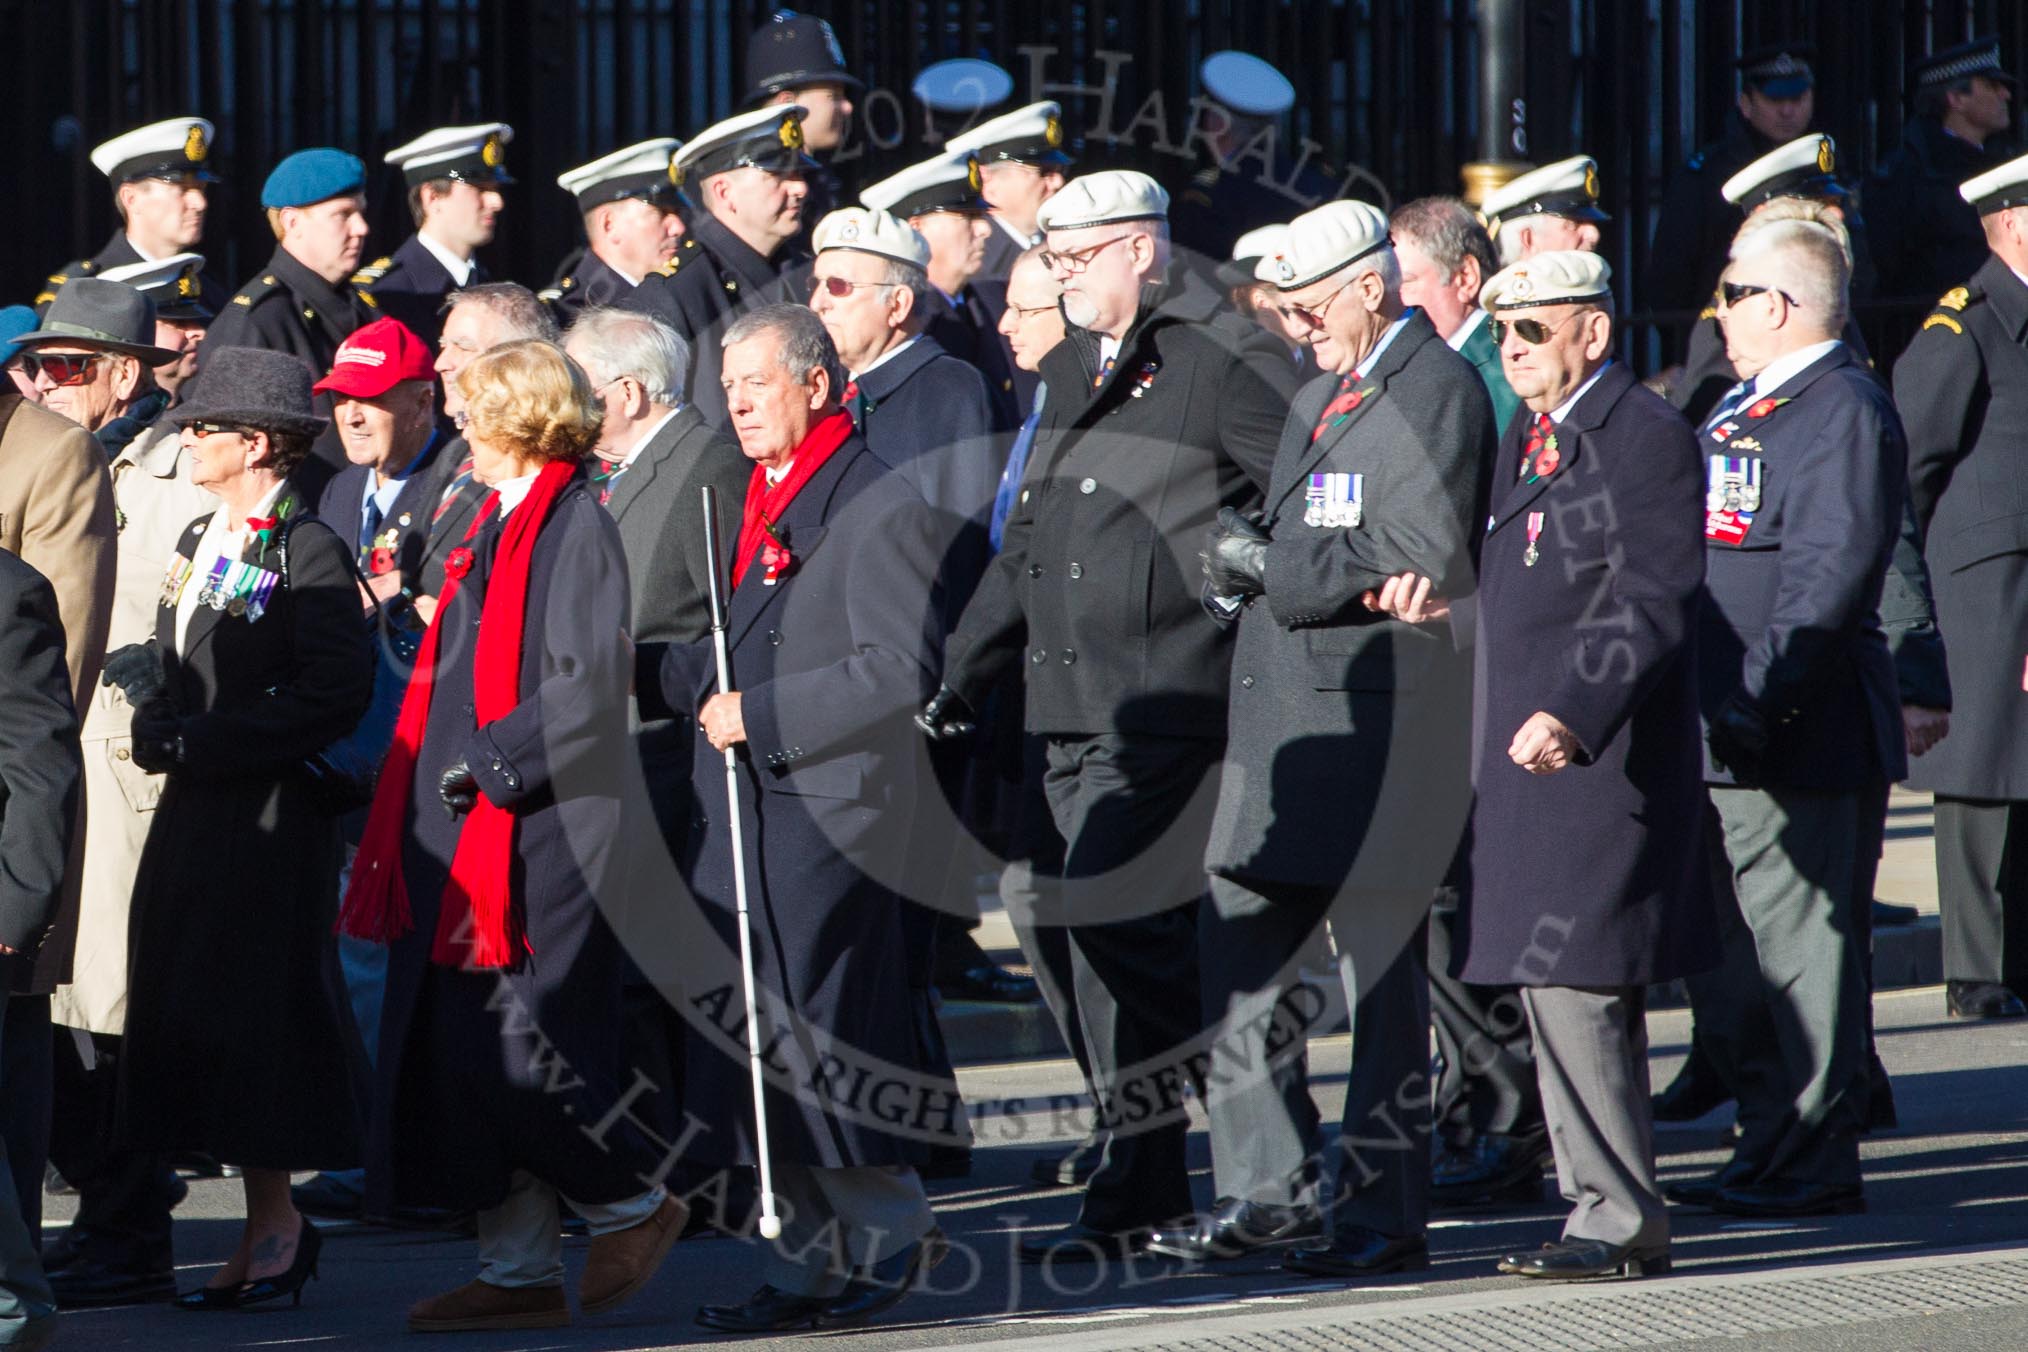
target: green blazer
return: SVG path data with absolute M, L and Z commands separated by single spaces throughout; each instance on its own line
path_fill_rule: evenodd
M 1487 316 L 1482 312 L 1474 323 L 1475 329 L 1459 351 L 1474 367 L 1485 385 L 1493 405 L 1497 427 L 1503 432 L 1520 402 L 1505 378 L 1498 350 L 1492 338 Z

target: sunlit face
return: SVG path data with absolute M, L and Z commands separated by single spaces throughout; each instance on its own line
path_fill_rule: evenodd
M 1007 337 L 1016 365 L 1024 371 L 1036 371 L 1043 357 L 1064 339 L 1066 328 L 1058 303 L 1061 289 L 1045 267 L 1032 257 L 1016 265 L 1008 280 L 1005 307 L 999 322 L 999 332 Z
M 1462 293 L 1455 274 L 1448 274 L 1411 238 L 1397 232 L 1394 237 L 1394 250 L 1401 270 L 1400 297 L 1404 305 L 1423 309 L 1439 334 L 1449 336 L 1475 307 Z
M 909 224 L 924 236 L 931 250 L 930 274 L 932 281 L 948 294 L 955 295 L 978 274 L 983 266 L 986 246 L 994 227 L 986 217 L 974 212 L 937 211 L 910 218 Z
M 796 234 L 801 226 L 802 209 L 808 190 L 800 172 L 779 173 L 747 164 L 711 177 L 705 189 L 732 226 L 750 240 L 759 239 L 768 245 L 767 253 Z
M 383 475 L 398 473 L 420 451 L 430 432 L 434 392 L 429 381 L 405 381 L 376 397 L 339 396 L 333 404 L 333 419 L 346 457 L 351 464 L 366 465 Z
M 156 255 L 192 250 L 201 242 L 208 203 L 206 183 L 194 174 L 171 178 L 145 178 L 121 185 L 118 195 L 125 212 L 127 234 L 147 245 L 149 252 Z
M 1141 286 L 1153 264 L 1153 238 L 1130 223 L 1115 222 L 1047 232 L 1046 251 L 1055 257 L 1050 270 L 1062 287 L 1064 312 L 1070 323 L 1099 333 L 1122 330 L 1138 310 Z
M 478 302 L 454 306 L 446 316 L 441 332 L 435 368 L 441 379 L 444 414 L 453 417 L 464 410 L 465 400 L 456 383 L 457 373 L 477 355 L 499 344 L 503 337 L 503 326 L 498 314 L 489 306 Z
M 897 287 L 884 283 L 888 265 L 879 257 L 859 250 L 835 248 L 820 253 L 812 266 L 813 289 L 810 306 L 823 321 L 848 371 L 862 371 L 894 341 L 901 318 L 896 301 Z M 849 291 L 843 296 L 833 295 L 832 281 L 847 284 Z
M 472 458 L 473 478 L 489 486 L 524 477 L 539 470 L 544 462 L 528 455 L 519 447 L 493 441 L 468 429 L 466 442 Z
M 208 424 L 183 424 L 180 441 L 186 455 L 189 479 L 195 485 L 223 498 L 234 498 L 242 481 L 266 458 L 268 447 L 265 433 L 240 429 L 212 429 Z
M 1011 226 L 1032 235 L 1040 207 L 1064 184 L 1062 172 L 1010 161 L 982 162 L 980 166 L 982 195 L 994 213 L 1005 217 Z
M 721 380 L 733 429 L 747 457 L 767 468 L 779 468 L 799 446 L 834 395 L 821 367 L 800 374 L 787 371 L 780 362 L 781 338 L 773 332 L 761 332 L 724 350 Z
M 837 149 L 846 137 L 855 108 L 844 85 L 839 83 L 827 83 L 778 92 L 769 102 L 778 105 L 801 105 L 806 111 L 802 126 L 805 143 L 812 151 L 827 152 Z
M 140 363 L 133 358 L 85 347 L 52 344 L 33 347 L 28 356 L 45 360 L 72 357 L 83 363 L 79 377 L 60 385 L 46 365 L 33 377 L 42 404 L 93 432 L 98 430 L 119 413 L 124 398 L 133 391 Z
M 339 196 L 304 207 L 282 209 L 283 247 L 309 270 L 335 285 L 347 279 L 358 269 L 368 231 L 364 195 Z
M 1569 399 L 1603 360 L 1610 344 L 1610 321 L 1601 311 L 1571 304 L 1502 308 L 1494 318 L 1507 326 L 1500 343 L 1503 371 L 1513 392 L 1537 412 L 1549 412 Z M 1521 323 L 1528 320 L 1538 321 L 1549 332 L 1543 343 L 1531 343 L 1522 335 Z
M 206 325 L 198 321 L 158 318 L 154 345 L 178 352 L 178 357 L 153 369 L 157 383 L 172 391 L 195 374 L 199 348 L 207 332 Z
M 431 235 L 449 248 L 467 254 L 493 241 L 496 232 L 498 216 L 504 208 L 504 196 L 496 185 L 481 186 L 460 180 L 451 180 L 448 193 L 440 195 L 425 190 L 425 222 Z
M 1341 374 L 1352 372 L 1369 352 L 1388 322 L 1377 310 L 1386 293 L 1378 276 L 1369 269 L 1349 277 L 1341 270 L 1281 296 L 1280 303 L 1291 332 L 1311 346 L 1320 369 Z
M 685 229 L 676 209 L 636 197 L 602 205 L 594 213 L 593 237 L 598 243 L 597 253 L 613 268 L 637 280 L 659 269 L 674 256 Z

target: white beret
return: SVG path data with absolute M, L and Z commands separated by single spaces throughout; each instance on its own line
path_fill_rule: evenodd
M 1105 170 L 1079 176 L 1065 185 L 1063 189 L 1043 203 L 1037 214 L 1037 227 L 1042 231 L 1075 229 L 1120 221 L 1168 218 L 1169 194 L 1150 176 L 1133 170 Z
M 1581 220 L 1602 221 L 1610 218 L 1597 206 L 1599 179 L 1596 161 L 1588 155 L 1577 155 L 1525 173 L 1488 193 L 1480 210 L 1490 228 L 1496 231 L 1498 222 L 1531 215 L 1546 214 Z
M 1983 216 L 2013 206 L 2028 205 L 2028 155 L 2014 159 L 1964 182 L 1959 194 Z
M 1299 216 L 1287 228 L 1287 236 L 1278 252 L 1262 257 L 1254 275 L 1260 281 L 1271 282 L 1284 292 L 1306 287 L 1391 244 L 1387 216 L 1375 206 L 1355 200 L 1337 200 Z
M 1566 250 L 1541 253 L 1500 271 L 1483 286 L 1479 300 L 1487 311 L 1599 300 L 1610 294 L 1611 269 L 1603 258 L 1589 251 Z
M 1785 196 L 1825 197 L 1845 195 L 1835 177 L 1836 147 L 1830 135 L 1812 133 L 1783 144 L 1755 160 L 1727 180 L 1720 190 L 1725 200 L 1750 210 L 1773 198 Z
M 877 255 L 927 270 L 930 260 L 930 249 L 924 237 L 916 230 L 888 212 L 860 207 L 847 207 L 832 211 L 819 221 L 813 233 L 813 245 L 817 254 L 836 249 L 853 250 Z
M 1281 252 L 1288 236 L 1289 226 L 1285 224 L 1270 224 L 1244 233 L 1234 243 L 1230 257 L 1234 261 L 1267 257 Z

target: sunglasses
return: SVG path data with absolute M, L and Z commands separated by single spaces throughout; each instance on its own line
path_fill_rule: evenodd
M 1339 297 L 1359 279 L 1355 277 L 1335 291 L 1314 309 L 1293 303 L 1286 303 L 1281 308 L 1284 315 L 1298 321 L 1311 329 L 1323 329 L 1329 311 Z
M 814 296 L 820 289 L 837 298 L 849 297 L 855 289 L 866 287 L 882 287 L 896 285 L 888 282 L 854 282 L 835 276 L 833 277 L 812 277 L 810 281 L 811 294 Z
M 44 375 L 56 386 L 61 387 L 83 384 L 89 377 L 94 364 L 109 358 L 107 353 L 44 353 L 28 352 L 20 355 L 15 359 L 25 376 L 32 381 Z
M 1526 343 L 1532 346 L 1539 346 L 1545 343 L 1561 328 L 1572 320 L 1583 317 L 1583 312 L 1577 312 L 1552 325 L 1531 317 L 1510 321 L 1495 319 L 1491 321 L 1491 328 L 1496 347 L 1504 346 L 1507 334 L 1510 329 Z
M 1794 307 L 1798 302 L 1787 293 L 1773 286 L 1722 282 L 1719 289 L 1720 303 L 1727 308 L 1734 306 L 1754 295 L 1763 294 L 1779 295 L 1787 303 Z
M 1079 274 L 1085 272 L 1096 256 L 1111 245 L 1133 237 L 1128 234 L 1114 237 L 1084 250 L 1076 251 L 1061 251 L 1043 250 L 1036 256 L 1045 268 L 1053 272 L 1059 269 L 1068 274 Z
M 193 421 L 183 425 L 189 430 L 202 437 L 225 434 L 245 436 L 245 431 L 238 426 L 206 421 Z

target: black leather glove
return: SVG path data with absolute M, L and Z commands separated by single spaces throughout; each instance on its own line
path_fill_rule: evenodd
M 444 770 L 440 777 L 438 787 L 440 797 L 449 816 L 454 820 L 476 808 L 479 796 L 478 784 L 466 761 L 459 760 Z
M 166 677 L 159 651 L 152 642 L 128 644 L 108 654 L 103 665 L 101 679 L 102 686 L 120 688 L 130 704 L 137 708 L 164 693 L 166 689 Z
M 1768 717 L 1756 706 L 1736 693 L 1727 699 L 1712 717 L 1707 739 L 1714 761 L 1743 784 L 1759 781 L 1772 730 Z
M 969 736 L 976 730 L 977 716 L 965 699 L 948 686 L 941 686 L 915 718 L 916 725 L 930 739 L 939 741 L 954 740 Z
M 1200 554 L 1204 574 L 1215 594 L 1226 597 L 1245 597 L 1263 594 L 1266 550 L 1271 537 L 1257 522 L 1228 506 L 1220 509 L 1206 552 Z
M 164 701 L 157 699 L 137 710 L 130 731 L 132 762 L 143 770 L 152 773 L 165 773 L 181 765 L 185 759 L 179 721 Z

